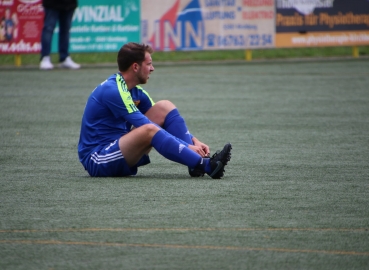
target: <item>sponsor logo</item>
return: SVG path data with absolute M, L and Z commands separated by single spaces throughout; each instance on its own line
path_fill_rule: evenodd
M 204 23 L 199 1 L 200 0 L 193 0 L 182 10 L 178 11 L 180 1 L 176 1 L 160 19 L 154 22 L 154 33 L 149 37 L 146 30 L 147 25 L 145 21 L 143 24 L 143 40 L 147 39 L 147 43 L 151 44 L 154 49 L 161 50 L 179 50 L 198 49 L 202 49 L 204 44 Z
M 110 148 L 111 147 L 115 145 L 117 141 L 116 139 L 115 141 L 108 146 L 105 150 L 109 150 Z
M 82 6 L 76 9 L 74 17 L 78 22 L 122 22 L 130 15 L 131 11 L 135 12 L 138 8 L 134 6 L 129 7 L 131 8 L 125 7 L 125 8 L 121 5 L 98 5 L 94 6 Z
M 181 144 L 179 144 L 179 153 L 183 152 L 182 151 L 185 147 L 185 145 Z
M 40 0 L 18 0 L 22 3 L 27 4 L 34 4 L 42 1 Z M 10 0 L 12 1 L 14 0 Z
M 0 7 L 1 5 L 6 6 L 11 6 L 15 3 L 14 2 L 13 0 L 0 0 Z
M 332 8 L 334 0 L 277 0 L 276 5 L 278 9 L 287 9 L 294 8 L 299 12 L 302 14 L 307 15 L 313 13 L 314 9 L 317 8 Z

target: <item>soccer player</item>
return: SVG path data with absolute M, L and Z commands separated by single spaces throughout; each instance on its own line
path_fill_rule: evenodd
M 224 169 L 231 157 L 231 143 L 226 144 L 223 149 L 210 157 L 209 147 L 190 134 L 183 118 L 173 103 L 167 100 L 163 100 L 155 103 L 144 89 L 140 85 L 145 84 L 154 70 L 151 55 L 153 51 L 149 44 L 127 43 L 119 50 L 117 58 L 119 72 L 111 76 L 95 88 L 88 98 L 82 120 L 78 152 L 80 161 L 91 176 L 102 177 L 111 177 L 136 175 L 138 167 L 151 163 L 148 155 L 153 146 L 162 156 L 170 160 L 184 165 L 188 167 L 190 175 L 196 177 L 206 174 L 215 179 L 223 177 Z

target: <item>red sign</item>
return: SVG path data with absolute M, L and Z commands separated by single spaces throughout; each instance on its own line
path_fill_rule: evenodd
M 0 0 L 0 54 L 6 54 L 39 53 L 41 48 L 41 35 L 43 24 L 44 13 L 42 5 L 42 0 Z

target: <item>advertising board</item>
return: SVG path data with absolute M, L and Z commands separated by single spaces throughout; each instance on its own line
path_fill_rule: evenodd
M 0 54 L 10 54 L 33 53 L 38 53 L 41 48 L 40 40 L 43 23 L 43 9 L 41 0 L 0 0 Z
M 341 0 L 276 0 L 276 47 L 340 46 L 363 45 L 369 44 L 369 0 L 357 0 L 353 1 Z
M 70 40 L 70 52 L 116 52 L 125 43 L 131 41 L 136 42 L 140 42 L 140 0 L 78 0 L 79 5 L 74 13 L 72 24 Z M 57 34 L 59 30 L 57 26 L 54 33 L 52 45 L 52 52 L 57 52 L 58 39 Z
M 347 46 L 369 45 L 369 0 L 357 0 L 353 1 L 341 0 L 80 0 L 73 17 L 70 41 L 70 52 L 116 52 L 123 44 L 131 41 L 150 43 L 156 51 L 239 49 L 277 48 L 290 47 Z M 41 0 L 0 0 L 0 54 L 40 53 L 41 43 L 40 43 L 44 14 Z M 52 44 L 52 53 L 58 52 L 58 27 L 55 28 Z
M 275 19 L 275 9 L 274 0 L 141 0 L 141 40 L 152 45 L 155 50 L 165 51 L 180 50 L 204 50 L 227 49 L 262 48 L 267 48 L 274 47 Z

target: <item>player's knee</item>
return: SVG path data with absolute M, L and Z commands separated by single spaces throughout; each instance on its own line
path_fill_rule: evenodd
M 145 133 L 149 135 L 150 138 L 152 138 L 156 133 L 159 129 L 156 125 L 152 124 L 147 124 L 141 127 L 143 128 Z
M 171 101 L 167 100 L 161 100 L 159 101 L 154 105 L 159 107 L 163 110 L 168 112 L 176 108 L 176 107 Z

